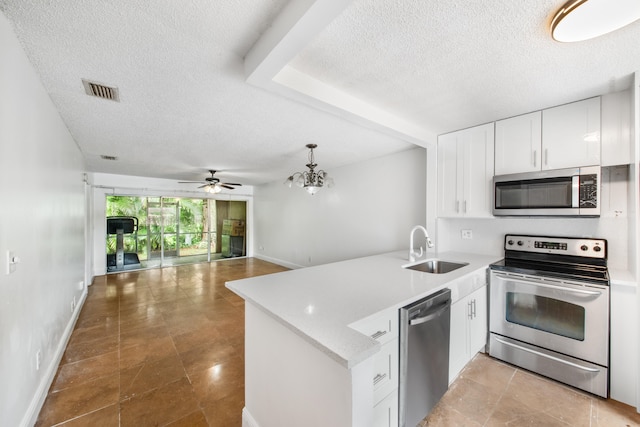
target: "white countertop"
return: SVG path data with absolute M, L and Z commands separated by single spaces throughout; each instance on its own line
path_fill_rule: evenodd
M 628 286 L 633 288 L 637 287 L 637 283 L 634 278 L 633 274 L 629 270 L 611 269 L 610 267 L 609 272 L 611 284 L 613 286 Z
M 385 310 L 399 308 L 452 284 L 456 281 L 484 269 L 491 263 L 497 261 L 500 257 L 451 252 L 437 255 L 438 259 L 457 262 L 465 262 L 470 264 L 446 274 L 432 274 L 401 268 L 407 263 L 408 250 L 361 258 L 229 282 L 225 285 L 247 301 L 257 306 L 281 323 L 344 366 L 350 368 L 379 351 L 380 345 L 373 339 L 351 328 L 350 324 Z M 453 303 L 462 296 L 452 289 Z

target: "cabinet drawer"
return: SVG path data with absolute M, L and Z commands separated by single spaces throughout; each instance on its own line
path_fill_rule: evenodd
M 392 391 L 398 387 L 398 363 L 399 357 L 398 340 L 394 339 L 383 345 L 380 352 L 374 356 L 374 370 L 372 378 L 374 389 L 374 402 L 376 403 L 380 401 Z
M 350 325 L 350 327 L 384 344 L 398 337 L 398 310 L 390 310 L 384 312 L 381 314 L 366 318 Z
M 374 418 L 373 427 L 398 427 L 398 394 L 397 390 L 395 390 L 387 396 L 374 407 Z

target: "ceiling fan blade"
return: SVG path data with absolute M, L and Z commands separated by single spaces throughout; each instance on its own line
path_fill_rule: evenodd
M 203 188 L 211 185 L 209 184 L 206 184 L 202 185 L 196 188 Z
M 242 186 L 242 184 L 236 183 L 231 183 L 225 182 L 222 184 L 233 186 Z
M 204 181 L 180 181 L 177 183 L 204 183 Z
M 226 184 L 218 184 L 219 186 L 227 189 L 231 189 L 232 190 L 236 188 Z

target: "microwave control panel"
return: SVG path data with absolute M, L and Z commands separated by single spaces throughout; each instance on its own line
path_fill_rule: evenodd
M 598 176 L 595 174 L 591 174 L 587 175 L 580 175 L 579 184 L 579 208 L 597 208 L 598 204 L 598 196 L 597 192 L 598 184 Z

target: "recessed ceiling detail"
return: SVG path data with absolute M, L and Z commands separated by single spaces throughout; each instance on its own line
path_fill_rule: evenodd
M 87 95 L 94 96 L 100 98 L 114 101 L 119 102 L 119 91 L 117 87 L 106 86 L 106 85 L 92 81 L 82 79 L 83 84 Z

